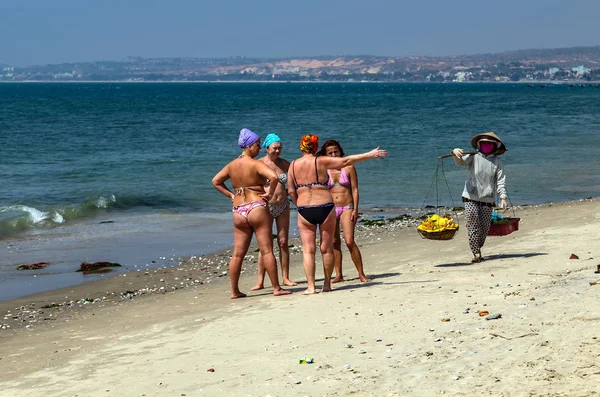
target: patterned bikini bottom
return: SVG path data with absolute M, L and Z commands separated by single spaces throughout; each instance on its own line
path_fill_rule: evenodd
M 289 206 L 289 199 L 286 198 L 285 200 L 280 203 L 274 204 L 269 204 L 269 210 L 273 218 L 278 218 Z
M 251 211 L 255 208 L 262 206 L 266 206 L 266 203 L 263 201 L 252 201 L 240 205 L 235 207 L 233 207 L 232 211 L 237 214 L 241 215 L 248 220 L 248 216 Z

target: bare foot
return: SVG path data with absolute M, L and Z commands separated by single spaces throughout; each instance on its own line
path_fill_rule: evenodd
M 334 290 L 330 287 L 332 286 L 326 286 L 324 285 L 321 291 L 322 292 L 330 292 Z
M 290 291 L 285 290 L 281 288 L 278 289 L 273 291 L 274 296 L 288 295 L 293 293 Z
M 336 283 L 345 281 L 343 277 L 344 276 L 336 276 L 332 281 L 332 283 Z
M 296 286 L 297 284 L 297 283 L 292 281 L 288 279 L 284 279 L 283 282 L 284 285 L 287 286 Z
M 236 293 L 232 293 L 231 299 L 234 299 L 246 297 L 246 294 L 243 293 L 239 291 Z
M 307 289 L 300 294 L 305 295 L 313 295 L 319 293 L 316 290 L 312 289 Z
M 361 282 L 370 282 L 373 280 L 369 278 L 365 275 L 360 275 L 359 278 Z
M 250 289 L 253 291 L 264 289 L 264 285 L 262 284 L 257 284 Z

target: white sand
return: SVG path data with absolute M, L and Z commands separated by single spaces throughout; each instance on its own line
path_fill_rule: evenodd
M 229 301 L 229 284 L 224 281 L 197 289 L 146 297 L 121 305 L 87 310 L 78 318 L 18 332 L 0 341 L 0 396 L 440 396 L 591 396 L 600 394 L 600 284 L 600 274 L 594 273 L 600 261 L 600 200 L 539 206 L 516 212 L 522 219 L 520 231 L 504 237 L 489 237 L 483 251 L 486 261 L 471 265 L 464 226 L 453 241 L 423 241 L 412 228 L 380 236 L 381 241 L 362 247 L 367 273 L 375 278 L 372 284 L 359 284 L 348 254 L 344 261 L 345 275 L 353 280 L 336 285 L 333 293 L 305 296 L 272 297 L 268 290 L 251 293 L 247 299 Z M 294 257 L 292 278 L 303 280 L 299 257 Z M 502 314 L 501 319 L 487 320 L 476 313 L 481 310 Z M 247 293 L 255 278 L 249 275 L 240 284 Z M 299 364 L 299 358 L 314 357 L 314 364 Z M 572 252 L 581 259 L 568 259 Z

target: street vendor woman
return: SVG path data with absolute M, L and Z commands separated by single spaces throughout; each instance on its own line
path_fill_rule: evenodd
M 477 263 L 484 259 L 481 252 L 490 228 L 493 208 L 496 204 L 495 197 L 496 191 L 501 201 L 501 206 L 505 211 L 507 207 L 507 197 L 503 164 L 499 156 L 506 152 L 507 148 L 500 138 L 494 132 L 486 132 L 473 137 L 471 141 L 472 147 L 477 150 L 477 154 L 465 154 L 462 149 L 456 148 L 452 151 L 454 162 L 460 166 L 468 166 L 468 175 L 462 197 L 465 207 L 465 216 L 470 248 L 474 256 L 472 262 Z

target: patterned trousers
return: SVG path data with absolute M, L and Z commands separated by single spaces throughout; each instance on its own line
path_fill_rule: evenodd
M 474 255 L 481 255 L 481 248 L 484 244 L 491 224 L 491 217 L 493 208 L 478 202 L 465 202 L 465 216 L 470 248 Z

